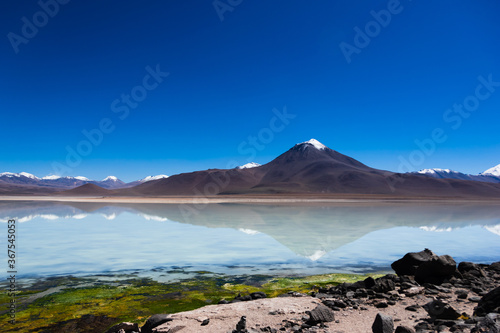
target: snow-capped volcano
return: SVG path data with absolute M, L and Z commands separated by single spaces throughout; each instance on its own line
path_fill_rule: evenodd
M 487 170 L 480 174 L 480 175 L 484 175 L 500 177 L 500 164 Z
M 107 177 L 102 180 L 103 182 L 110 181 L 114 181 L 114 182 L 118 181 L 118 178 L 114 176 L 109 176 Z
M 301 143 L 299 143 L 295 146 L 308 145 L 310 145 L 319 150 L 323 150 L 329 148 L 327 147 L 317 140 L 313 138 L 309 140 Z

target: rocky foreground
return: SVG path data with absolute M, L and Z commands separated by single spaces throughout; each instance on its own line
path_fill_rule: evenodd
M 245 333 L 268 332 L 354 332 L 392 333 L 429 332 L 485 332 L 500 333 L 500 262 L 486 265 L 463 262 L 457 265 L 452 257 L 446 255 L 438 256 L 427 249 L 417 253 L 409 253 L 391 265 L 397 275 L 392 274 L 376 279 L 370 278 L 354 283 L 346 283 L 330 288 L 318 288 L 309 295 L 294 293 L 286 294 L 269 300 L 265 294 L 260 292 L 238 297 L 230 301 L 221 301 L 219 305 L 211 305 L 192 311 L 173 314 L 160 314 L 150 317 L 142 327 L 132 323 L 119 323 L 105 333 L 202 332 Z

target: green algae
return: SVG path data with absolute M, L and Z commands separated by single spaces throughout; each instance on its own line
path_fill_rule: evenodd
M 318 287 L 335 285 L 345 282 L 354 282 L 368 277 L 363 275 L 341 274 L 328 274 L 304 277 L 278 278 L 262 276 L 238 276 L 240 277 L 211 275 L 206 272 L 201 272 L 197 277 L 172 283 L 162 283 L 147 279 L 135 279 L 98 282 L 83 278 L 64 278 L 41 282 L 18 292 L 16 296 L 17 304 L 16 323 L 10 325 L 7 311 L 10 299 L 6 292 L 0 294 L 0 319 L 5 324 L 0 326 L 0 332 L 35 332 L 61 322 L 79 318 L 88 314 L 116 318 L 116 322 L 129 321 L 141 324 L 150 316 L 157 313 L 172 313 L 191 310 L 210 304 L 217 304 L 221 299 L 231 300 L 239 294 L 245 295 L 253 292 L 262 291 L 272 297 L 291 291 L 306 293 Z M 52 287 L 55 292 L 36 298 L 37 293 L 45 292 Z

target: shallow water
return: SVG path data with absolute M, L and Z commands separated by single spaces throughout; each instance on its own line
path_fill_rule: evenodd
M 114 274 L 129 274 L 163 280 L 199 270 L 236 275 L 246 274 L 303 275 L 338 272 L 360 272 L 389 271 L 391 263 L 406 253 L 429 248 L 438 254 L 449 254 L 459 261 L 489 263 L 500 260 L 500 206 L 491 204 L 477 205 L 384 203 L 370 204 L 304 205 L 300 206 L 280 205 L 219 204 L 197 205 L 155 204 L 69 203 L 0 201 L 0 220 L 7 235 L 7 219 L 15 219 L 17 223 L 17 277 L 22 278 L 64 275 Z M 0 274 L 3 281 L 7 275 L 5 268 Z

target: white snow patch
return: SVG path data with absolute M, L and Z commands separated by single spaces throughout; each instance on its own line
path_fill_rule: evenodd
M 149 221 L 157 221 L 161 222 L 168 221 L 168 218 L 166 218 L 158 216 L 146 214 L 137 214 L 145 219 Z
M 117 214 L 115 213 L 111 213 L 113 214 L 102 214 L 103 217 L 108 220 L 114 220 L 117 216 Z
M 424 226 L 420 227 L 420 229 L 425 231 L 432 232 L 449 232 L 453 231 L 453 228 L 450 227 L 446 228 L 439 228 L 435 226 Z
M 306 257 L 312 261 L 316 261 L 318 260 L 326 254 L 326 251 L 322 250 L 317 250 L 315 253 L 309 256 Z
M 500 225 L 497 225 L 493 226 L 484 226 L 485 229 L 499 236 L 500 236 Z
M 50 176 L 46 176 L 41 179 L 43 180 L 56 180 L 62 178 L 61 176 L 53 175 L 48 175 Z
M 480 174 L 483 175 L 491 175 L 500 177 L 500 164 L 487 170 Z
M 436 172 L 449 173 L 456 173 L 458 172 L 448 169 L 433 168 L 431 169 L 423 169 L 419 171 L 418 172 L 418 173 L 423 174 L 435 174 Z
M 309 141 L 303 142 L 299 144 L 308 144 L 313 145 L 316 149 L 321 150 L 323 150 L 327 148 L 327 147 L 315 139 L 310 139 Z
M 103 182 L 106 181 L 111 181 L 115 182 L 118 181 L 118 178 L 114 176 L 109 176 L 102 180 Z
M 241 166 L 238 166 L 237 169 L 244 169 L 253 168 L 261 166 L 261 164 L 255 162 L 252 162 L 245 164 Z
M 10 177 L 8 178 L 17 177 L 22 177 L 20 176 L 26 177 L 32 179 L 39 179 L 39 178 L 31 174 L 24 172 L 19 173 L 3 172 L 4 173 L 0 173 L 0 177 L 3 176 Z
M 159 175 L 155 176 L 148 176 L 138 181 L 142 182 L 146 182 L 154 180 L 156 180 L 170 177 L 166 175 Z
M 72 178 L 83 181 L 91 181 L 87 178 L 82 176 L 79 176 L 75 177 L 67 177 L 71 179 Z
M 59 216 L 52 214 L 40 214 L 39 217 L 47 220 L 54 220 L 59 219 Z
M 238 230 L 246 234 L 254 236 L 253 235 L 261 234 L 259 233 L 261 232 L 252 229 L 239 228 Z

